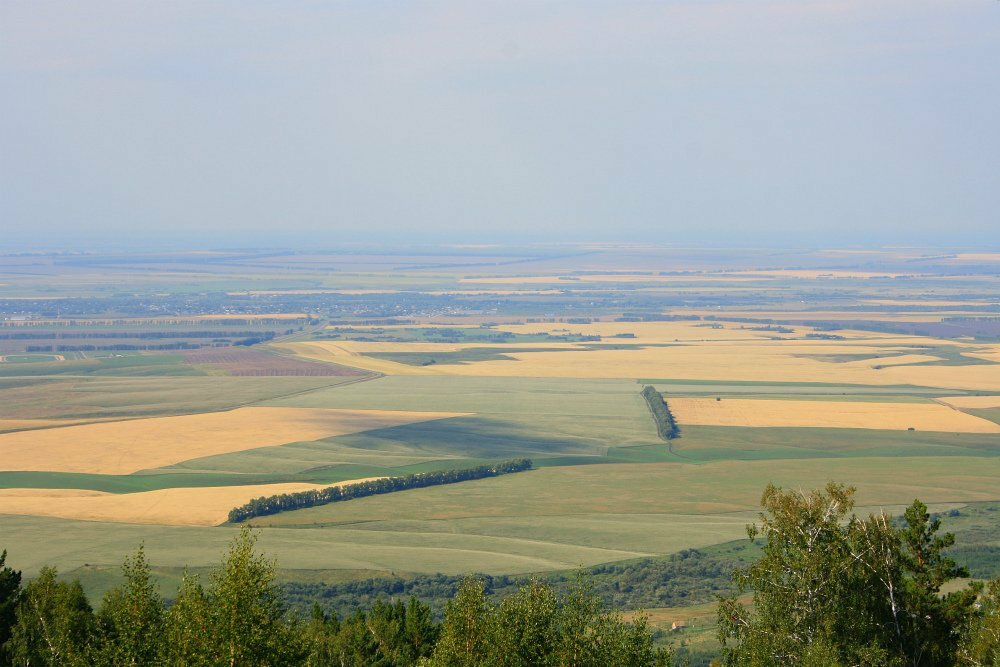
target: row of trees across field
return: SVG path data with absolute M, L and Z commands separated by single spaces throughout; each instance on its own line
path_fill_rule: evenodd
M 649 666 L 670 664 L 671 651 L 655 648 L 647 623 L 607 611 L 582 578 L 562 594 L 536 579 L 498 600 L 488 596 L 481 581 L 467 578 L 446 606 L 441 623 L 420 600 L 381 602 L 341 619 L 316 607 L 308 620 L 289 616 L 275 581 L 275 563 L 255 552 L 255 533 L 244 527 L 206 584 L 186 573 L 170 607 L 159 597 L 142 548 L 124 563 L 124 583 L 106 594 L 95 613 L 78 582 L 61 581 L 50 567 L 22 587 L 21 574 L 0 563 L 0 663 L 19 667 L 67 665 L 190 665 L 194 666 L 367 665 L 410 667 Z M 897 521 L 882 513 L 857 518 L 853 513 L 853 489 L 833 484 L 810 494 L 770 487 L 763 494 L 761 524 L 749 527 L 751 539 L 763 538 L 763 556 L 734 575 L 740 591 L 719 601 L 718 628 L 724 664 L 734 666 L 794 665 L 800 667 L 853 665 L 903 667 L 983 666 L 1000 664 L 1000 581 L 973 583 L 944 594 L 941 589 L 966 573 L 946 554 L 954 541 L 916 500 Z
M 673 439 L 679 436 L 679 428 L 663 396 L 652 386 L 645 386 L 641 392 L 653 416 L 659 437 L 664 440 L 668 440 Z
M 275 514 L 281 512 L 311 507 L 380 494 L 498 476 L 528 470 L 533 466 L 530 459 L 518 459 L 463 469 L 411 474 L 395 477 L 387 477 L 338 486 L 327 487 L 322 489 L 260 497 L 230 511 L 228 516 L 229 522 L 238 523 L 255 517 Z

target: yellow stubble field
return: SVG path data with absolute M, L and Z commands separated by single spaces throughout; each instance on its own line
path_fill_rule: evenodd
M 1000 396 L 970 396 L 944 397 L 936 399 L 939 402 L 956 408 L 975 409 L 981 409 L 1000 408 Z
M 2 513 L 54 517 L 69 519 L 126 523 L 168 525 L 212 526 L 224 523 L 231 509 L 259 497 L 344 485 L 377 478 L 367 478 L 326 485 L 296 483 L 190 488 L 174 488 L 126 494 L 115 494 L 96 491 L 68 489 L 0 489 L 0 506 Z
M 909 384 L 921 386 L 1000 392 L 1000 371 L 996 365 L 926 365 L 939 357 L 908 350 L 921 345 L 960 345 L 950 341 L 915 336 L 887 335 L 859 332 L 839 340 L 776 340 L 773 333 L 740 328 L 729 323 L 719 330 L 689 322 L 648 322 L 644 323 L 602 322 L 587 324 L 548 324 L 507 325 L 499 328 L 516 333 L 567 332 L 601 335 L 606 343 L 650 346 L 619 349 L 588 349 L 588 344 L 561 343 L 509 344 L 507 349 L 546 348 L 550 350 L 506 352 L 504 344 L 370 343 L 352 341 L 291 343 L 277 345 L 304 357 L 334 362 L 391 375 L 437 375 L 515 377 L 619 378 L 656 378 L 774 382 L 823 382 L 880 386 Z M 517 361 L 491 360 L 417 366 L 364 356 L 373 352 L 437 351 L 444 353 L 467 347 L 492 347 Z M 873 358 L 839 361 L 825 358 L 834 355 L 869 355 Z M 631 333 L 635 338 L 612 339 L 616 334 Z M 813 331 L 806 327 L 793 327 L 797 333 Z M 877 357 L 888 353 L 900 356 Z
M 148 418 L 0 434 L 0 468 L 6 471 L 38 471 L 116 474 L 127 474 L 177 463 L 191 459 L 301 441 L 308 441 L 369 430 L 455 416 L 459 413 L 306 408 L 246 407 L 228 411 L 170 417 Z
M 1000 425 L 938 403 L 914 403 L 781 400 L 689 397 L 669 397 L 668 402 L 672 413 L 680 424 L 752 427 L 808 427 L 907 430 L 971 433 L 1000 433 Z

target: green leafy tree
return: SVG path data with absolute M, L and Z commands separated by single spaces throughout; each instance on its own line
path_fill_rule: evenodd
M 460 667 L 484 664 L 481 658 L 490 639 L 492 620 L 492 609 L 486 597 L 483 581 L 470 577 L 464 580 L 454 598 L 447 603 L 440 638 L 433 654 L 433 664 L 445 667 Z
M 847 594 L 844 570 L 851 560 L 843 524 L 853 508 L 854 489 L 831 483 L 823 490 L 810 493 L 785 492 L 770 484 L 762 495 L 761 533 L 766 539 L 762 558 L 745 570 L 736 572 L 735 579 L 740 591 L 753 590 L 754 607 L 752 612 L 744 608 L 735 597 L 724 599 L 719 608 L 720 640 L 725 647 L 728 665 L 796 664 L 811 645 L 822 642 L 836 643 L 836 635 L 842 620 Z M 758 526 L 747 527 L 750 540 L 758 536 Z
M 980 608 L 966 628 L 957 652 L 957 664 L 972 667 L 995 667 L 1000 664 L 1000 579 L 995 579 L 988 584 L 985 594 L 979 601 Z
M 654 648 L 651 634 L 643 618 L 628 622 L 619 614 L 605 612 L 600 603 L 581 582 L 565 596 L 558 596 L 544 583 L 533 581 L 495 605 L 487 599 L 482 583 L 475 580 L 466 580 L 455 599 L 448 605 L 440 639 L 432 657 L 426 664 L 438 666 L 478 666 L 543 667 L 549 665 L 572 667 L 655 667 L 670 664 L 672 652 Z
M 489 650 L 498 656 L 503 656 L 503 664 L 522 667 L 549 665 L 554 664 L 554 655 L 559 643 L 559 605 L 555 595 L 549 587 L 536 580 L 532 580 L 515 594 L 503 599 L 494 611 L 491 626 Z
M 185 571 L 174 603 L 166 613 L 164 639 L 166 651 L 166 663 L 172 667 L 206 667 L 219 663 L 214 659 L 217 649 L 214 638 L 210 633 L 212 619 L 208 599 L 198 577 Z
M 140 546 L 135 555 L 125 560 L 122 568 L 125 579 L 124 584 L 109 591 L 105 596 L 97 617 L 101 641 L 96 662 L 116 667 L 159 664 L 163 655 L 164 604 L 151 577 L 149 566 L 145 556 L 144 547 Z
M 255 552 L 257 534 L 245 526 L 235 539 L 219 570 L 212 573 L 208 594 L 210 617 L 210 631 L 219 651 L 222 664 L 233 666 L 278 665 L 304 659 L 306 651 L 301 641 L 301 632 L 285 621 L 285 611 L 279 590 L 274 582 L 276 566 L 274 562 Z
M 6 653 L 6 645 L 11 637 L 11 632 L 16 620 L 16 610 L 21 598 L 21 572 L 13 569 L 6 565 L 7 550 L 0 552 L 0 664 L 5 664 L 8 660 Z
M 809 665 L 818 664 L 941 666 L 955 664 L 959 632 L 971 614 L 976 588 L 941 596 L 941 585 L 965 573 L 943 552 L 955 542 L 951 534 L 938 535 L 940 521 L 930 519 L 925 506 L 917 500 L 905 513 L 903 528 L 895 527 L 887 515 L 879 513 L 862 520 L 852 514 L 854 489 L 831 482 L 824 490 L 802 493 L 769 486 L 762 497 L 761 528 L 747 527 L 752 540 L 760 533 L 766 540 L 762 559 L 734 576 L 740 592 L 753 590 L 753 610 L 743 607 L 735 596 L 721 600 L 719 611 L 719 635 L 728 665 Z
M 79 581 L 69 583 L 56 580 L 57 574 L 55 568 L 43 567 L 38 578 L 26 584 L 23 597 L 17 609 L 17 618 L 9 645 L 12 664 L 25 667 L 47 666 L 72 667 L 89 664 L 88 655 L 92 648 L 91 641 L 95 633 L 95 618 Z

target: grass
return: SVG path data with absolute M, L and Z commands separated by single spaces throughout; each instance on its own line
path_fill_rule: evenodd
M 3 363 L 28 363 L 51 362 L 60 361 L 57 356 L 49 354 L 8 354 L 3 357 Z
M 202 371 L 192 366 L 184 364 L 184 356 L 175 354 L 159 354 L 143 355 L 134 354 L 119 356 L 70 361 L 40 362 L 27 365 L 16 364 L 9 367 L 0 363 L 0 376 L 120 376 L 133 377 L 156 376 L 187 376 L 204 375 Z
M 971 504 L 942 513 L 941 517 L 943 530 L 954 533 L 956 537 L 955 547 L 949 550 L 949 554 L 960 564 L 967 566 L 973 578 L 987 579 L 1000 576 L 1000 502 L 980 502 Z
M 343 527 L 323 530 L 279 529 L 262 531 L 259 545 L 262 552 L 279 557 L 279 566 L 287 570 L 345 570 L 441 572 L 455 574 L 476 571 L 512 573 L 570 569 L 578 566 L 625 559 L 642 555 L 612 547 L 603 548 L 469 534 L 423 534 L 406 531 L 388 532 Z M 18 534 L 17 544 L 10 545 L 8 564 L 32 576 L 44 564 L 54 565 L 64 570 L 78 567 L 82 564 L 116 566 L 142 542 L 151 561 L 156 566 L 204 567 L 216 565 L 236 533 L 235 527 L 210 528 L 150 526 L 10 516 L 0 516 L 0 530 L 4 535 Z
M 859 486 L 859 504 L 893 506 L 919 497 L 930 503 L 957 503 L 993 499 L 998 493 L 993 477 L 1000 469 L 1000 461 L 955 457 L 932 459 L 886 459 L 876 458 L 812 461 L 727 462 L 698 465 L 650 463 L 543 468 L 506 479 L 483 480 L 467 484 L 461 489 L 427 489 L 397 493 L 393 498 L 368 498 L 332 506 L 302 510 L 254 520 L 253 524 L 265 526 L 338 529 L 346 526 L 379 532 L 409 532 L 446 535 L 470 533 L 536 541 L 628 550 L 649 554 L 668 553 L 687 546 L 702 546 L 741 537 L 746 522 L 754 517 L 761 491 L 768 482 L 803 488 L 818 486 L 830 480 L 850 480 Z
M 529 348 L 507 347 L 476 347 L 452 351 L 428 352 L 369 352 L 364 356 L 415 366 L 445 365 L 469 363 L 481 361 L 516 361 L 510 354 L 522 352 L 572 352 L 572 348 Z
M 187 461 L 167 468 L 172 471 L 202 471 L 248 473 L 263 470 L 286 473 L 302 472 L 325 466 L 348 464 L 398 469 L 425 464 L 437 466 L 442 462 L 499 459 L 527 456 L 544 466 L 543 459 L 573 457 L 588 459 L 607 456 L 609 449 L 652 445 L 659 441 L 638 387 L 628 382 L 605 381 L 482 379 L 423 377 L 387 377 L 335 389 L 324 389 L 266 403 L 275 406 L 380 408 L 383 404 L 397 410 L 434 410 L 434 406 L 450 405 L 452 410 L 476 413 L 468 416 L 375 430 L 317 441 L 265 448 Z
M 854 459 L 811 461 L 724 462 L 701 465 L 651 463 L 544 468 L 522 474 L 452 486 L 407 491 L 257 519 L 252 523 L 263 525 L 261 547 L 279 558 L 280 567 L 291 570 L 355 570 L 459 573 L 481 571 L 502 574 L 571 569 L 586 565 L 666 553 L 742 538 L 745 524 L 755 518 L 761 490 L 768 481 L 808 489 L 833 478 L 858 484 L 860 505 L 897 511 L 916 496 L 944 511 L 966 502 L 996 500 L 1000 460 L 952 457 L 933 459 Z M 115 566 L 142 541 L 154 566 L 201 567 L 215 564 L 235 532 L 232 527 L 208 528 L 147 526 L 9 516 L 0 516 L 0 533 L 18 538 L 7 545 L 12 565 L 32 574 L 45 562 L 70 570 L 83 564 Z
M 949 433 L 864 429 L 736 427 L 683 425 L 683 437 L 673 441 L 674 452 L 688 461 L 749 460 L 796 458 L 836 458 L 849 457 L 861 460 L 868 456 L 913 458 L 925 456 L 955 456 L 996 457 L 1000 452 L 1000 436 L 992 434 Z
M 152 474 L 110 475 L 83 473 L 20 471 L 0 472 L 0 488 L 77 489 L 100 491 L 111 493 L 134 493 L 172 488 L 192 488 L 297 482 L 320 484 L 330 484 L 347 480 L 391 474 L 398 474 L 391 469 L 383 467 L 352 465 L 343 465 L 294 474 L 268 472 L 252 474 L 197 472 L 164 472 Z
M 624 411 L 636 410 L 635 414 L 643 414 L 646 409 L 640 394 L 641 388 L 629 380 L 584 380 L 556 378 L 465 377 L 435 376 L 391 376 L 339 389 L 335 387 L 300 396 L 273 400 L 270 404 L 303 407 L 334 407 L 372 409 L 418 410 L 437 411 L 436 406 L 449 406 L 448 411 L 472 413 L 539 416 L 548 414 L 617 416 Z
M 727 381 L 668 379 L 639 379 L 637 383 L 654 385 L 659 391 L 686 395 L 741 394 L 830 395 L 849 395 L 854 397 L 868 395 L 926 396 L 930 397 L 942 395 L 940 389 L 910 385 L 877 385 L 845 384 L 817 382 Z M 967 393 L 959 390 L 956 395 Z
M 985 408 L 981 409 L 969 409 L 963 410 L 971 414 L 986 419 L 995 423 L 1000 424 L 1000 408 Z
M 99 377 L 57 377 L 9 378 L 1 380 L 4 418 L 34 419 L 51 418 L 83 418 L 160 416 L 224 410 L 261 401 L 351 382 L 355 378 L 335 377 Z

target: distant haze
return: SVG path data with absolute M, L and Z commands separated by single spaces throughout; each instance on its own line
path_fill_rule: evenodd
M 135 2 L 10 2 L 0 4 L 0 221 L 5 244 L 147 243 L 327 245 L 343 241 L 509 242 L 614 240 L 689 243 L 855 244 L 860 243 L 1000 245 L 1000 3 L 995 0 L 759 0 L 370 2 Z

